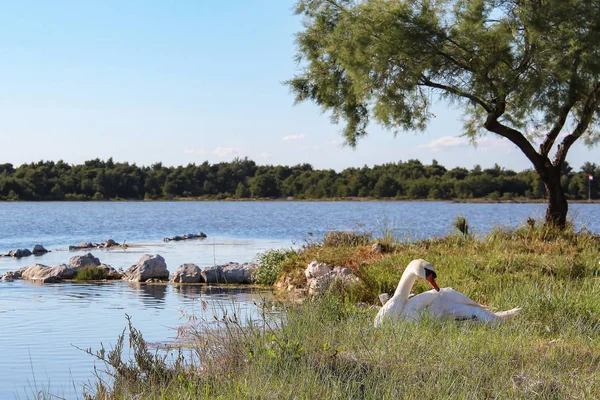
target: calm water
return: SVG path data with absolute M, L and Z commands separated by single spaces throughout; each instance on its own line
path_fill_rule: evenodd
M 545 210 L 544 204 L 461 204 L 433 202 L 205 202 L 89 203 L 0 203 L 0 252 L 42 244 L 52 252 L 43 256 L 19 259 L 0 258 L 0 273 L 17 269 L 35 262 L 51 265 L 66 263 L 71 256 L 82 253 L 66 251 L 68 245 L 86 241 L 100 242 L 109 238 L 135 245 L 126 250 L 92 251 L 103 262 L 117 268 L 127 268 L 145 253 L 163 254 L 172 273 L 184 262 L 192 262 L 202 267 L 230 261 L 248 262 L 260 251 L 299 244 L 310 235 L 317 238 L 329 230 L 359 229 L 379 233 L 386 227 L 391 228 L 402 238 L 417 238 L 442 235 L 452 230 L 451 223 L 457 215 L 465 215 L 475 232 L 483 233 L 496 226 L 517 226 L 528 217 L 542 218 Z M 206 319 L 235 303 L 242 315 L 251 316 L 257 313 L 266 294 L 255 291 L 160 285 L 135 285 L 124 283 L 35 285 L 21 280 L 9 283 L 0 282 L 0 399 L 35 398 L 38 391 L 47 391 L 68 398 L 79 398 L 82 385 L 92 378 L 94 359 L 73 347 L 98 349 L 101 343 L 112 344 L 126 324 L 125 314 L 131 315 L 134 323 L 151 343 L 167 344 L 175 340 L 177 327 L 185 323 L 180 311 L 202 313 L 198 299 L 209 302 Z M 600 204 L 572 204 L 570 214 L 577 226 L 600 232 Z M 209 237 L 201 241 L 162 243 L 162 237 L 204 231 Z

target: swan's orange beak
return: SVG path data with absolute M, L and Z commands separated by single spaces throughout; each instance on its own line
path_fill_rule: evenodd
M 431 285 L 435 290 L 439 292 L 440 290 L 440 289 L 435 281 L 435 278 L 433 274 L 428 274 L 426 278 L 426 279 Z

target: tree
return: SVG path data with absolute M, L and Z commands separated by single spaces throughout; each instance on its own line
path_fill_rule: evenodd
M 431 116 L 430 105 L 433 95 L 460 104 L 465 116 L 465 134 L 475 141 L 479 135 L 490 132 L 511 141 L 528 158 L 545 187 L 548 203 L 545 223 L 561 228 L 565 226 L 568 206 L 561 182 L 562 166 L 573 143 L 582 138 L 591 145 L 600 140 L 597 133 L 600 96 L 600 8 L 596 0 L 403 0 L 393 1 L 371 0 L 300 0 L 295 11 L 303 16 L 304 30 L 297 35 L 298 61 L 304 63 L 304 69 L 288 82 L 298 102 L 311 100 L 332 113 L 333 121 L 346 121 L 344 135 L 348 144 L 355 147 L 358 139 L 366 135 L 371 119 L 394 131 L 424 130 Z M 551 154 L 562 132 L 564 136 Z
M 239 182 L 236 189 L 235 193 L 235 197 L 238 198 L 242 199 L 249 198 L 251 195 L 250 191 L 244 182 Z
M 258 173 L 255 177 L 251 178 L 249 183 L 250 187 L 251 196 L 254 198 L 277 197 L 280 195 L 277 183 L 275 176 L 268 174 L 264 174 L 258 175 Z

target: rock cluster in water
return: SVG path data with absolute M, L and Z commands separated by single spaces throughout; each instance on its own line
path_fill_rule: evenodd
M 22 279 L 36 281 L 44 283 L 56 283 L 65 280 L 73 279 L 78 271 L 83 268 L 89 266 L 102 268 L 106 273 L 108 279 L 120 279 L 121 275 L 112 267 L 100 263 L 99 259 L 89 253 L 85 255 L 75 256 L 69 259 L 68 264 L 64 264 L 57 266 L 48 266 L 41 264 L 35 264 L 25 267 L 13 272 L 8 272 L 0 278 L 3 281 L 10 281 L 14 279 Z
M 50 252 L 41 245 L 38 244 L 34 246 L 33 250 L 25 249 L 20 249 L 12 250 L 5 254 L 0 255 L 2 257 L 11 257 L 18 258 L 27 257 L 33 255 L 39 256 L 44 254 Z
M 175 241 L 179 241 L 195 239 L 203 239 L 207 237 L 206 233 L 200 232 L 197 234 L 191 233 L 187 234 L 174 236 L 170 238 L 166 236 L 163 240 L 164 242 Z
M 125 243 L 121 244 L 118 243 L 112 239 L 109 239 L 105 242 L 98 243 L 90 242 L 82 242 L 76 245 L 69 246 L 69 250 L 82 250 L 96 248 L 111 248 L 116 247 L 125 248 L 129 247 Z
M 170 281 L 174 283 L 240 284 L 248 284 L 253 283 L 252 275 L 257 265 L 252 263 L 229 263 L 222 265 L 211 266 L 203 269 L 194 264 L 184 264 L 170 277 L 165 260 L 162 256 L 146 254 L 140 258 L 138 262 L 122 273 L 117 271 L 112 267 L 101 263 L 99 259 L 88 252 L 88 254 L 71 257 L 67 264 L 56 266 L 48 266 L 40 264 L 35 264 L 25 267 L 13 272 L 8 272 L 0 277 L 1 281 L 11 281 L 15 279 L 23 279 L 46 283 L 55 283 L 74 279 L 79 270 L 89 266 L 101 268 L 106 274 L 108 280 L 116 280 L 120 279 L 132 282 L 163 282 Z
M 252 276 L 257 265 L 253 263 L 237 263 L 231 262 L 223 265 L 212 266 L 201 269 L 194 264 L 185 264 L 181 265 L 171 278 L 171 282 L 178 283 L 195 283 L 238 284 L 249 284 L 254 283 Z

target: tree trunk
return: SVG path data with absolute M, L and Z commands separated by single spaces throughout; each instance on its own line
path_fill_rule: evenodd
M 555 227 L 561 230 L 565 228 L 567 219 L 568 205 L 561 183 L 561 174 L 560 167 L 551 167 L 546 170 L 546 175 L 541 177 L 545 184 L 548 200 L 548 207 L 546 211 L 545 222 L 546 225 Z

